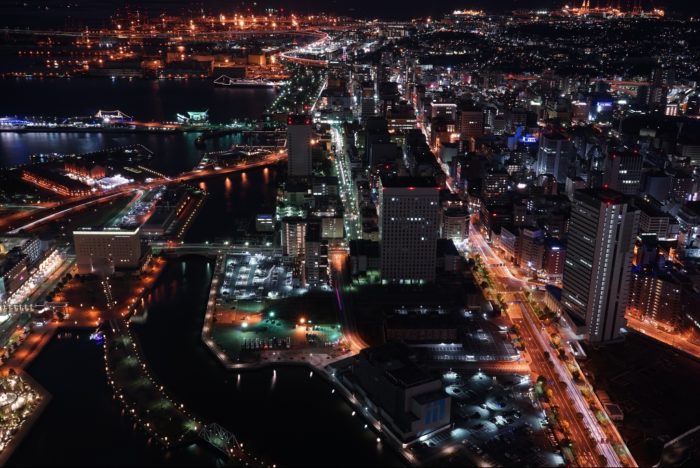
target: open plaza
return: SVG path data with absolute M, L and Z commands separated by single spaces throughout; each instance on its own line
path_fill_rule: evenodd
M 266 252 L 228 253 L 224 258 L 220 274 L 221 279 L 214 306 L 215 310 L 211 331 L 211 338 L 228 357 L 236 361 L 255 362 L 260 360 L 262 354 L 277 353 L 293 354 L 301 351 L 334 354 L 342 351 L 344 344 L 332 293 L 322 291 L 310 291 L 293 283 L 291 264 L 279 254 Z

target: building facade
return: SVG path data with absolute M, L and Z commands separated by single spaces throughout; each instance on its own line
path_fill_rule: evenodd
M 293 115 L 289 114 L 287 122 L 288 175 L 292 177 L 309 177 L 312 172 L 311 145 L 312 132 L 311 121 L 311 117 L 306 115 Z
M 77 266 L 80 274 L 109 273 L 115 269 L 121 269 L 138 268 L 142 256 L 140 236 L 140 228 L 133 230 L 125 230 L 118 228 L 105 228 L 101 229 L 83 228 L 73 232 Z
M 381 274 L 383 282 L 415 283 L 430 282 L 435 279 L 436 269 L 436 254 L 439 225 L 439 188 L 434 179 L 414 177 L 397 177 L 393 178 L 381 178 L 379 185 L 379 222 L 381 266 Z
M 609 189 L 586 189 L 576 191 L 572 204 L 571 217 L 563 279 L 562 308 L 575 323 L 584 324 L 589 342 L 597 343 L 616 340 L 621 337 L 621 328 L 624 324 L 624 313 L 628 298 L 633 242 L 638 226 L 639 213 L 628 205 L 628 197 Z

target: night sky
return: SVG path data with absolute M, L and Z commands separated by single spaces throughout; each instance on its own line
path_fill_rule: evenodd
M 370 18 L 403 19 L 428 15 L 437 16 L 458 8 L 482 8 L 492 12 L 502 12 L 522 8 L 550 8 L 559 7 L 566 3 L 577 5 L 582 0 L 441 0 L 437 1 L 395 0 L 275 0 L 242 1 L 220 0 L 33 0 L 1 0 L 0 5 L 0 26 L 47 26 L 60 27 L 79 24 L 101 24 L 113 12 L 128 5 L 135 9 L 147 10 L 156 14 L 166 11 L 173 13 L 181 13 L 188 10 L 197 11 L 203 8 L 209 12 L 244 11 L 251 6 L 259 11 L 268 7 L 284 8 L 298 13 L 323 12 Z M 682 16 L 700 14 L 700 0 L 641 0 L 647 9 L 653 5 L 665 8 L 668 13 Z M 633 0 L 619 0 L 624 4 Z M 598 0 L 591 0 L 593 6 Z M 609 0 L 599 0 L 602 4 Z

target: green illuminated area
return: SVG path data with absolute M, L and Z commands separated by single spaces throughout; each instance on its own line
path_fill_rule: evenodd
M 273 301 L 267 301 L 266 305 L 255 304 L 251 301 L 239 301 L 234 310 L 218 310 L 212 331 L 212 338 L 231 358 L 246 361 L 256 359 L 261 351 L 316 350 L 320 352 L 333 353 L 340 350 L 343 344 L 342 330 L 338 321 L 337 308 L 333 294 L 328 293 L 310 292 L 304 295 Z

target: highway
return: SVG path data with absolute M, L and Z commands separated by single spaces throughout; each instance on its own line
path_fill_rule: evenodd
M 213 168 L 200 170 L 192 170 L 171 178 L 157 179 L 148 183 L 132 184 L 111 190 L 95 197 L 91 196 L 82 203 L 72 198 L 64 203 L 71 206 L 44 215 L 17 227 L 9 231 L 10 234 L 18 234 L 20 231 L 33 228 L 52 220 L 59 219 L 67 215 L 84 209 L 95 204 L 103 203 L 112 199 L 136 192 L 155 188 L 162 185 L 179 184 L 193 180 L 224 174 L 243 171 L 254 168 L 275 164 L 287 158 L 286 152 L 274 153 L 263 159 L 247 163 L 241 163 L 217 169 Z M 5 219 L 0 224 L 1 229 L 5 223 Z
M 585 398 L 578 390 L 572 376 L 561 362 L 550 345 L 547 330 L 541 327 L 532 307 L 525 296 L 524 289 L 530 286 L 527 282 L 514 276 L 474 226 L 470 224 L 470 243 L 473 252 L 478 252 L 482 257 L 485 267 L 489 272 L 497 292 L 502 294 L 509 305 L 506 310 L 507 314 L 518 327 L 525 341 L 526 351 L 529 356 L 532 370 L 546 378 L 553 393 L 551 403 L 559 408 L 559 414 L 569 423 L 569 438 L 573 441 L 579 466 L 600 466 L 602 461 L 600 455 L 605 458 L 605 466 L 620 466 L 624 465 L 591 411 Z M 634 465 L 631 455 L 628 455 L 629 464 Z M 624 446 L 624 441 L 619 437 L 618 444 Z M 550 358 L 546 358 L 545 352 L 552 354 Z

